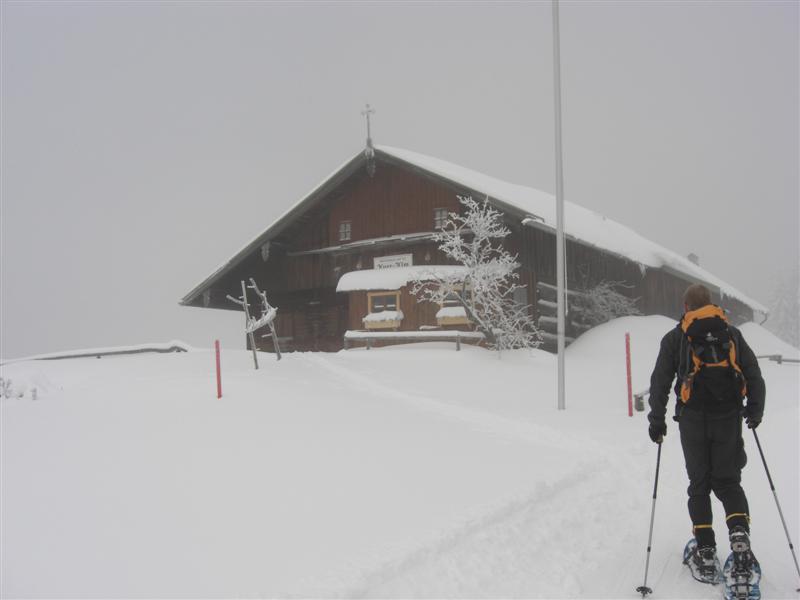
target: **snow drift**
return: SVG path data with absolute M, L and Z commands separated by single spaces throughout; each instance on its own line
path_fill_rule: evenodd
M 483 349 L 440 342 L 329 354 L 299 353 L 262 357 L 257 372 L 247 351 L 223 352 L 223 399 L 216 400 L 213 351 L 192 349 L 188 352 L 20 362 L 2 366 L 2 377 L 40 390 L 35 401 L 27 395 L 2 399 L 2 597 L 470 597 L 635 598 L 643 577 L 656 447 L 647 438 L 644 412 L 628 418 L 623 333 L 632 333 L 634 390 L 646 388 L 660 338 L 675 323 L 663 317 L 626 317 L 593 329 L 568 348 L 566 412 L 556 410 L 555 357 L 539 350 L 492 353 Z M 685 476 L 675 425 L 671 423 L 664 447 L 649 580 L 655 598 L 718 598 L 721 591 L 694 582 L 681 564 L 681 551 L 691 532 L 685 509 Z M 798 542 L 798 365 L 762 361 L 768 392 L 765 420 L 759 431 L 794 542 Z M 743 476 L 753 515 L 753 545 L 764 569 L 763 598 L 790 597 L 797 584 L 793 563 L 753 440 L 744 434 L 750 462 Z M 756 324 L 742 328 L 758 355 L 791 351 Z M 720 505 L 715 502 L 718 539 L 724 536 Z

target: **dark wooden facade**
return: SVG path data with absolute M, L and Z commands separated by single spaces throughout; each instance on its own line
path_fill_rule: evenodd
M 241 281 L 253 277 L 278 310 L 277 331 L 284 349 L 334 351 L 342 348 L 344 331 L 363 329 L 362 319 L 367 313 L 367 292 L 336 293 L 336 286 L 342 274 L 361 269 L 372 269 L 374 257 L 411 253 L 414 265 L 450 264 L 433 240 L 435 209 L 461 210 L 457 195 L 484 196 L 480 192 L 378 151 L 374 176 L 367 173 L 364 156 L 358 156 L 236 256 L 227 266 L 186 295 L 181 304 L 231 310 L 241 310 L 225 296 L 240 296 Z M 566 252 L 569 289 L 586 289 L 604 280 L 626 282 L 625 293 L 631 296 L 644 314 L 661 314 L 676 318 L 680 315 L 682 294 L 691 278 L 661 269 L 644 268 L 639 263 L 568 238 Z M 511 235 L 504 241 L 508 249 L 519 256 L 521 281 L 527 285 L 528 302 L 536 313 L 547 312 L 549 287 L 555 284 L 555 232 L 545 227 L 522 225 L 519 209 L 491 200 L 504 212 Z M 417 303 L 406 287 L 400 289 L 400 307 L 405 316 L 399 329 L 413 331 L 436 325 L 437 306 Z M 753 318 L 752 309 L 739 301 L 725 297 L 724 304 L 738 322 Z M 257 345 L 263 349 L 271 349 L 271 338 L 258 336 Z M 349 240 L 339 240 L 342 223 L 349 223 Z

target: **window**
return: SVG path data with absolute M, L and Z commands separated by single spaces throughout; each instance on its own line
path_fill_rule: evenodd
M 434 208 L 434 228 L 438 230 L 438 229 L 442 229 L 448 217 L 448 210 L 443 208 Z
M 339 241 L 347 241 L 351 240 L 351 221 L 341 221 L 339 225 Z
M 401 326 L 404 316 L 399 307 L 399 291 L 368 292 L 368 306 L 369 312 L 362 320 L 366 329 L 370 330 L 377 329 L 391 329 L 396 330 Z
M 437 325 L 441 326 L 456 325 L 470 325 L 471 323 L 463 306 L 459 298 L 460 294 L 464 294 L 467 302 L 471 302 L 472 292 L 471 287 L 468 285 L 465 291 L 460 288 L 453 291 L 446 296 L 440 305 L 440 310 L 436 313 Z
M 472 298 L 472 290 L 470 285 L 467 285 L 466 289 L 462 289 L 460 285 L 458 290 L 454 290 L 448 293 L 441 305 L 443 307 L 462 306 L 460 296 L 463 295 L 466 301 L 470 302 Z
M 380 292 L 369 295 L 369 313 L 377 313 L 387 311 L 397 311 L 399 302 L 399 292 Z

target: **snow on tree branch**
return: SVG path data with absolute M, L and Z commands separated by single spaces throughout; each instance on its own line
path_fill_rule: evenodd
M 776 284 L 771 297 L 769 316 L 764 326 L 780 338 L 795 347 L 800 347 L 800 268 L 795 265 L 783 269 L 775 278 Z
M 253 332 L 261 327 L 272 324 L 277 313 L 277 308 L 270 305 L 267 299 L 266 292 L 262 292 L 258 287 L 254 279 L 250 277 L 250 283 L 249 288 L 254 290 L 261 299 L 262 303 L 262 315 L 257 319 L 251 318 L 246 329 L 247 333 Z
M 277 312 L 277 308 L 271 306 L 267 300 L 266 293 L 261 291 L 258 287 L 253 278 L 250 279 L 251 284 L 247 287 L 254 290 L 261 299 L 262 303 L 261 316 L 257 318 L 249 315 L 249 310 L 247 313 L 247 320 L 245 332 L 249 334 L 264 326 L 269 325 L 273 322 Z M 227 295 L 227 299 L 238 304 L 247 310 L 249 306 L 245 299 L 237 298 Z
M 619 292 L 617 288 L 628 287 L 622 282 L 604 280 L 593 287 L 570 299 L 571 312 L 578 314 L 585 325 L 593 327 L 618 317 L 642 314 L 636 305 L 637 298 L 630 298 Z
M 261 316 L 257 318 L 250 315 L 249 305 L 247 299 L 247 292 L 244 281 L 241 282 L 242 288 L 242 297 L 237 299 L 227 294 L 227 299 L 243 307 L 245 314 L 245 332 L 249 336 L 251 346 L 253 350 L 255 366 L 258 370 L 258 364 L 256 350 L 256 346 L 253 334 L 256 330 L 264 326 L 269 326 L 272 338 L 277 360 L 281 360 L 281 354 L 278 342 L 277 334 L 273 323 L 277 313 L 277 308 L 270 305 L 267 299 L 267 295 L 259 289 L 254 279 L 250 277 L 250 284 L 247 288 L 254 290 L 261 299 L 262 303 Z
M 502 223 L 502 214 L 486 202 L 478 203 L 470 197 L 458 196 L 465 209 L 464 214 L 451 213 L 433 239 L 440 243 L 439 248 L 449 257 L 467 268 L 466 275 L 450 274 L 415 280 L 411 290 L 419 302 L 426 301 L 435 303 L 456 302 L 461 305 L 477 329 L 483 333 L 490 347 L 498 350 L 527 347 L 537 347 L 541 342 L 541 336 L 530 314 L 530 306 L 515 301 L 515 291 L 526 287 L 518 283 L 519 277 L 516 271 L 520 266 L 516 259 L 506 251 L 501 242 L 492 241 L 505 238 L 510 232 Z

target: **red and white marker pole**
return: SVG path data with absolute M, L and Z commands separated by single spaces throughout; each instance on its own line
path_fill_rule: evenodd
M 222 397 L 221 372 L 220 349 L 220 345 L 219 340 L 215 340 L 216 367 L 217 394 L 218 399 Z
M 633 417 L 633 402 L 632 385 L 631 364 L 630 333 L 625 333 L 626 357 L 627 383 L 628 405 L 628 416 Z

